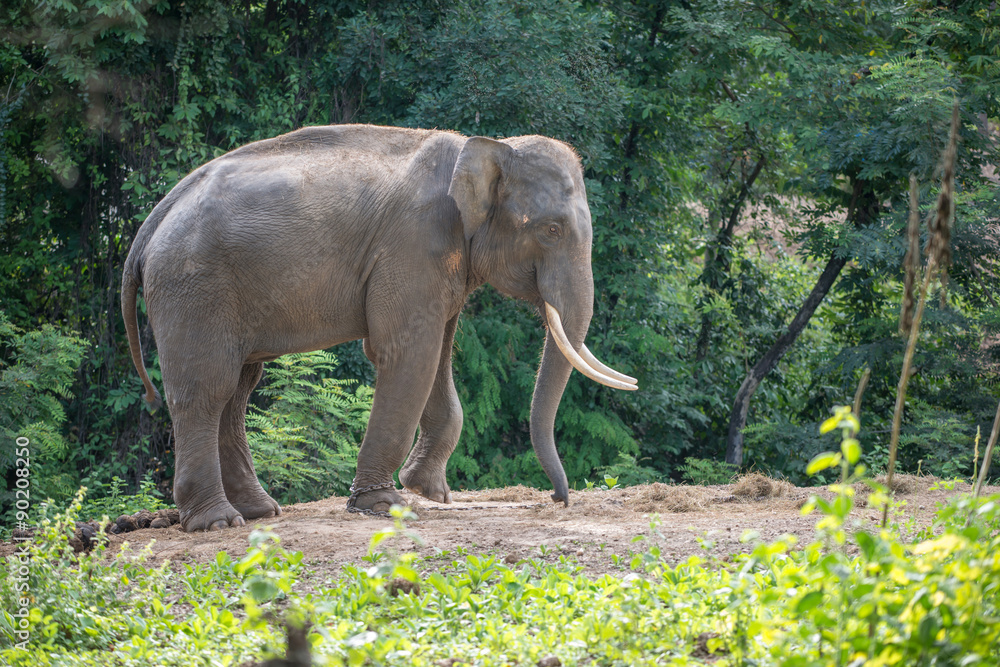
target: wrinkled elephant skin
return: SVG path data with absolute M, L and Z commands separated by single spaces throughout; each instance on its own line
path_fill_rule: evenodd
M 572 365 L 602 383 L 633 390 L 636 381 L 599 364 L 582 344 L 592 315 L 591 222 L 579 159 L 566 144 L 536 135 L 497 141 L 447 132 L 346 125 L 308 128 L 239 148 L 210 162 L 188 175 L 157 205 L 138 232 L 123 270 L 122 306 L 132 357 L 145 385 L 147 402 L 160 400 L 142 364 L 136 309 L 137 290 L 141 285 L 159 354 L 165 398 L 172 418 L 176 447 L 174 494 L 185 531 L 218 529 L 282 512 L 257 480 L 247 443 L 244 422 L 247 399 L 261 377 L 263 363 L 289 353 L 321 349 L 359 338 L 378 372 L 372 412 L 358 458 L 355 489 L 388 484 L 397 468 L 404 487 L 438 502 L 451 501 L 444 468 L 462 429 L 462 411 L 451 376 L 451 350 L 458 316 L 469 294 L 484 282 L 535 305 L 549 328 L 532 403 L 531 436 L 537 454 L 554 487 L 553 500 L 568 502 L 568 488 L 553 437 L 554 417 Z M 401 499 L 392 487 L 357 494 L 357 508 L 382 510 Z

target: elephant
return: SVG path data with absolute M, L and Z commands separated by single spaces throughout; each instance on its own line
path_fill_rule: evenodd
M 547 330 L 531 406 L 530 436 L 539 461 L 553 485 L 552 501 L 569 503 L 568 486 L 554 439 L 554 417 L 572 368 L 609 387 L 634 391 L 637 381 L 600 363 L 583 344 L 593 311 L 592 229 L 580 158 L 568 144 L 538 135 L 499 140 L 444 131 L 357 125 L 314 126 L 242 146 L 199 167 L 181 180 L 154 208 L 138 231 L 124 263 L 121 298 L 131 357 L 145 388 L 144 400 L 153 407 L 162 401 L 145 370 L 138 332 L 137 297 L 140 286 L 159 355 L 162 384 L 175 438 L 174 496 L 184 531 L 199 531 L 244 525 L 246 520 L 279 515 L 282 508 L 259 484 L 247 442 L 245 424 L 246 401 L 261 378 L 264 363 L 286 354 L 323 349 L 359 338 L 377 373 L 372 411 L 360 448 L 349 508 L 376 513 L 403 501 L 392 480 L 395 470 L 403 487 L 432 501 L 451 503 L 445 465 L 459 438 L 464 418 L 452 376 L 451 355 L 458 317 L 470 293 L 484 284 L 536 306 Z

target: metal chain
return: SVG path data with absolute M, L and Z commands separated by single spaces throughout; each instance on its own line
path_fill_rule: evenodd
M 372 491 L 386 489 L 395 489 L 395 485 L 392 481 L 360 488 L 356 488 L 353 484 L 350 489 L 351 493 L 347 502 L 346 512 L 385 518 L 392 518 L 389 512 L 357 508 L 356 501 L 359 495 Z M 432 506 L 422 507 L 420 511 L 463 511 L 487 509 L 533 509 L 547 506 L 547 503 L 535 503 L 500 507 L 480 505 L 443 507 Z
M 359 495 L 372 491 L 386 489 L 395 489 L 395 483 L 392 481 L 360 488 L 355 488 L 354 483 L 350 488 L 351 493 L 348 499 L 346 511 L 349 513 L 353 513 L 384 518 L 392 518 L 390 513 L 383 511 L 377 511 L 370 509 L 362 509 L 356 507 L 356 501 Z

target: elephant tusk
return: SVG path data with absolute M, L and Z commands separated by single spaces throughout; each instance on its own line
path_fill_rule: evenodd
M 585 362 L 597 371 L 614 379 L 631 384 L 637 384 L 637 379 L 619 372 L 605 365 L 596 358 L 586 345 L 582 345 L 579 353 Z
M 586 362 L 572 346 L 564 331 L 558 311 L 550 304 L 546 302 L 545 306 L 547 318 L 555 341 L 560 350 L 574 368 L 589 378 L 604 385 L 614 388 L 625 390 L 637 390 L 637 385 L 615 379 L 595 369 Z

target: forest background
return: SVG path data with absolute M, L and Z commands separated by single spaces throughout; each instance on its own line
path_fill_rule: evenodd
M 804 483 L 810 457 L 837 444 L 816 429 L 836 405 L 851 404 L 864 377 L 862 445 L 870 468 L 884 469 L 902 350 L 899 328 L 908 177 L 917 176 L 923 212 L 932 208 L 952 105 L 959 102 L 962 122 L 951 265 L 925 316 L 908 395 L 897 470 L 952 477 L 972 474 L 977 429 L 988 434 L 1000 392 L 1000 199 L 996 124 L 1000 116 L 1000 12 L 995 1 L 826 0 L 631 2 L 420 0 L 405 2 L 10 0 L 0 10 L 0 467 L 12 489 L 14 437 L 32 440 L 32 493 L 64 501 L 83 483 L 101 495 L 158 489 L 169 498 L 173 459 L 169 414 L 147 412 L 127 350 L 119 303 L 121 268 L 136 230 L 158 201 L 189 171 L 237 146 L 309 125 L 352 122 L 443 129 L 494 137 L 540 134 L 568 141 L 582 156 L 594 226 L 595 311 L 587 343 L 602 360 L 639 379 L 640 392 L 612 392 L 574 374 L 559 409 L 556 434 L 571 486 L 608 474 L 622 483 L 662 480 L 718 481 L 729 476 L 723 461 Z M 259 474 L 269 490 L 285 503 L 347 491 L 375 374 L 356 342 L 326 353 L 289 357 L 270 364 L 248 421 Z M 448 468 L 453 488 L 548 483 L 530 448 L 527 414 L 544 331 L 532 310 L 485 287 L 474 294 L 462 316 L 455 347 L 455 379 L 465 410 L 464 434 Z M 142 318 L 147 365 L 159 377 L 153 334 Z

